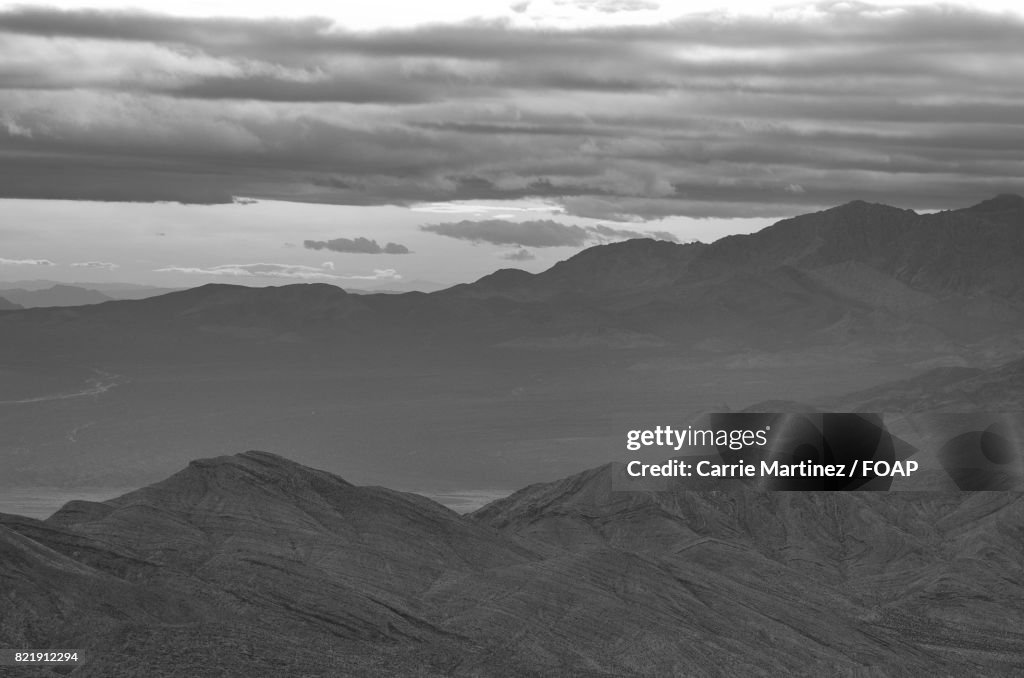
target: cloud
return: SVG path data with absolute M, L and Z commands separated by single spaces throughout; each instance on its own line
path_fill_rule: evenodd
M 450 222 L 420 226 L 421 230 L 435 234 L 476 243 L 488 243 L 498 245 L 513 245 L 538 248 L 553 247 L 580 247 L 592 242 L 653 237 L 677 242 L 675 236 L 666 232 L 647 233 L 628 229 L 617 229 L 601 225 L 595 226 L 568 225 L 550 220 L 539 220 L 516 222 L 497 219 Z
M 559 204 L 570 214 L 630 223 L 668 216 L 779 216 L 858 199 L 939 210 L 976 201 L 987 194 L 1022 191 L 1019 157 L 1024 153 L 1024 93 L 1019 86 L 1024 19 L 965 7 L 917 3 L 893 10 L 858 2 L 826 2 L 760 15 L 705 13 L 650 25 L 550 28 L 529 23 L 531 7 L 519 3 L 520 21 L 479 21 L 371 31 L 349 30 L 326 19 L 185 18 L 138 12 L 14 7 L 0 12 L 0 197 L 231 203 L 235 197 L 359 205 L 538 198 Z M 644 0 L 573 0 L 564 6 L 603 15 L 644 14 L 655 5 Z
M 624 229 L 614 228 L 602 225 L 598 225 L 593 227 L 588 227 L 588 231 L 594 233 L 597 237 L 610 240 L 615 240 L 639 238 L 651 238 L 675 242 L 680 242 L 675 235 L 665 231 L 642 232 L 628 229 Z
M 531 247 L 583 246 L 589 238 L 588 232 L 582 227 L 563 224 L 549 220 L 514 222 L 497 219 L 474 221 L 467 220 L 420 226 L 421 230 L 439 235 L 477 243 L 485 242 L 500 245 L 517 245 Z
M 394 269 L 374 269 L 372 273 L 367 275 L 345 276 L 344 279 L 353 280 L 398 280 L 403 277 Z
M 533 253 L 526 249 L 520 248 L 520 249 L 504 254 L 501 258 L 506 260 L 515 261 L 528 261 L 533 260 L 537 257 Z
M 160 272 L 235 277 L 261 277 L 299 279 L 305 280 L 314 279 L 358 280 L 399 279 L 403 277 L 394 269 L 375 269 L 372 274 L 362 275 L 339 275 L 329 272 L 334 270 L 333 263 L 329 262 L 320 267 L 302 265 L 269 263 L 229 264 L 206 267 L 190 267 L 172 266 L 154 270 Z
M 574 5 L 583 9 L 589 9 L 606 13 L 645 11 L 655 10 L 659 8 L 659 3 L 645 0 L 572 0 L 569 4 Z
M 386 243 L 383 247 L 373 240 L 362 237 L 358 237 L 354 239 L 340 238 L 325 241 L 305 240 L 303 245 L 306 249 L 319 250 L 325 249 L 336 252 L 345 253 L 376 254 L 409 254 L 410 250 L 406 246 L 391 242 Z
M 108 270 L 113 270 L 119 268 L 118 264 L 109 262 L 93 261 L 89 261 L 87 262 L 77 262 L 70 264 L 73 267 L 88 268 Z
M 47 259 L 16 259 L 0 258 L 0 265 L 29 266 L 56 266 L 55 262 Z

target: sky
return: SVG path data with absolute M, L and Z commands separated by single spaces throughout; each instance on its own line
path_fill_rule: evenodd
M 636 237 L 707 242 L 731 233 L 751 232 L 783 218 L 859 199 L 922 210 L 964 207 L 1000 193 L 1024 191 L 1024 16 L 1014 3 L 830 2 L 780 4 L 614 0 L 376 2 L 58 1 L 42 5 L 0 2 L 0 280 L 123 281 L 178 287 L 215 281 L 248 284 L 331 282 L 347 287 L 395 289 L 467 281 L 509 265 L 537 272 L 591 245 Z

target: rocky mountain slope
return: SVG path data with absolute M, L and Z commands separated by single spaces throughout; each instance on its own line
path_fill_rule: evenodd
M 46 521 L 0 516 L 0 577 L 5 582 L 0 644 L 82 648 L 89 660 L 74 676 L 170 675 L 532 676 L 777 675 L 1014 675 L 1024 668 L 1021 496 L 1012 492 L 947 495 L 939 493 L 758 493 L 736 485 L 703 492 L 622 493 L 613 490 L 607 466 L 520 492 L 463 518 L 421 497 L 350 484 L 339 478 L 266 453 L 251 453 L 198 461 L 164 481 L 103 503 L 72 502 Z
M 752 607 L 750 600 L 766 593 L 781 597 L 774 610 L 793 612 L 798 619 L 816 619 L 814 629 L 797 625 L 811 646 L 836 629 L 850 642 L 833 660 L 838 671 L 857 664 L 862 641 L 848 634 L 869 626 L 874 639 L 884 641 L 901 658 L 881 672 L 890 675 L 923 671 L 930 660 L 938 661 L 940 675 L 956 673 L 959 662 L 977 662 L 980 673 L 1012 673 L 1019 662 L 1024 635 L 1009 630 L 1020 627 L 1021 616 L 1024 509 L 1021 493 L 830 493 L 760 492 L 737 481 L 722 481 L 717 488 L 695 491 L 671 480 L 662 492 L 617 491 L 611 464 L 556 482 L 529 487 L 472 514 L 473 519 L 523 539 L 573 551 L 607 549 L 638 553 L 668 569 L 693 577 L 701 588 L 711 582 L 744 585 L 732 604 Z M 832 611 L 819 617 L 806 611 L 820 604 Z M 887 662 L 882 652 L 876 661 Z

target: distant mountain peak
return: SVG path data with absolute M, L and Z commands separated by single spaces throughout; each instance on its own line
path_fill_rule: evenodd
M 1006 193 L 998 195 L 968 208 L 964 211 L 979 212 L 999 212 L 1024 209 L 1024 199 L 1021 195 L 1010 193 Z
M 486 281 L 500 284 L 512 282 L 517 282 L 533 278 L 535 275 L 522 269 L 514 268 L 501 268 L 479 279 L 478 283 Z
M 858 216 L 868 214 L 901 214 L 912 213 L 913 210 L 895 207 L 887 204 L 870 202 L 860 199 L 856 199 L 835 207 L 825 210 L 824 213 L 847 214 Z
M 294 309 L 317 304 L 329 306 L 350 298 L 350 294 L 340 287 L 324 283 L 303 283 L 278 286 L 252 287 L 243 285 L 219 283 L 210 283 L 197 287 L 170 293 L 160 297 L 163 303 L 191 305 L 191 311 L 241 304 L 247 304 L 259 307 L 276 307 L 282 309 Z
M 275 293 L 275 291 L 320 291 L 339 295 L 348 294 L 345 290 L 339 286 L 327 283 L 294 283 L 283 285 L 253 286 L 228 283 L 213 282 L 180 291 L 185 292 L 197 290 L 216 291 L 231 291 L 261 293 Z
M 196 459 L 191 461 L 189 465 L 200 467 L 213 467 L 227 465 L 244 465 L 250 462 L 272 466 L 289 467 L 296 467 L 300 465 L 281 456 L 256 450 L 250 450 L 238 454 Z
M 42 307 L 59 307 L 92 305 L 112 300 L 112 298 L 96 290 L 62 283 L 55 283 L 49 287 L 30 289 L 17 288 L 4 290 L 3 294 L 6 299 L 25 308 Z
M 189 463 L 189 468 L 201 470 L 213 470 L 236 469 L 257 474 L 263 481 L 291 477 L 298 475 L 316 475 L 324 473 L 275 454 L 256 450 L 251 450 L 242 453 L 194 460 Z M 344 485 L 351 485 L 337 476 L 333 476 L 332 480 Z

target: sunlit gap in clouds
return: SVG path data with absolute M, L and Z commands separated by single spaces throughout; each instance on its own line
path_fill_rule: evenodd
M 505 202 L 497 204 L 481 201 L 455 201 L 453 202 L 437 202 L 416 204 L 409 207 L 410 211 L 417 212 L 449 214 L 491 214 L 499 212 L 542 213 L 561 214 L 566 210 L 560 205 L 545 202 L 539 203 L 528 201 Z

